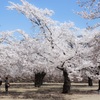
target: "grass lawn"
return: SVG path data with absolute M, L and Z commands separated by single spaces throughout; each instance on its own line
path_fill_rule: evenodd
M 62 93 L 62 88 L 63 84 L 61 83 L 44 83 L 44 85 L 42 87 L 38 88 L 34 87 L 33 83 L 10 83 L 11 85 L 9 89 L 9 93 L 7 95 L 5 92 L 4 87 L 4 83 L 1 87 L 0 96 L 0 100 L 27 100 L 25 99 L 30 100 L 100 100 L 100 95 L 97 90 L 98 88 L 97 84 L 93 84 L 95 85 L 92 87 L 87 86 L 87 83 L 72 83 L 71 92 L 70 94 L 62 94 L 61 91 Z

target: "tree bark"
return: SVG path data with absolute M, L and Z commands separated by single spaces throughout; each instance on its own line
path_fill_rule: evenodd
M 57 68 L 61 70 L 62 72 L 63 70 L 63 74 L 64 80 L 63 89 L 62 93 L 68 94 L 69 92 L 70 94 L 71 83 L 70 78 L 69 78 L 67 70 L 63 68 L 65 67 L 63 67 L 65 63 L 64 61 L 61 66 L 62 67 L 58 67 L 57 65 Z
M 35 79 L 34 83 L 35 87 L 39 87 L 43 84 L 43 80 L 46 74 L 45 72 L 38 72 L 40 73 L 35 73 Z
M 91 78 L 89 76 L 88 78 L 88 86 L 93 86 L 93 82 Z
M 63 73 L 64 81 L 63 88 L 63 92 L 61 93 L 70 93 L 71 82 L 68 76 L 68 75 L 67 71 L 63 69 Z

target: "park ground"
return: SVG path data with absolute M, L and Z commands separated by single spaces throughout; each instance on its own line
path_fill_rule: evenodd
M 63 94 L 61 93 L 63 84 L 61 83 L 44 83 L 44 85 L 42 87 L 38 88 L 34 87 L 34 84 L 32 83 L 10 83 L 11 85 L 9 89 L 9 93 L 7 95 L 5 92 L 4 87 L 4 83 L 1 87 L 0 94 L 0 100 L 100 100 L 100 94 L 97 90 L 98 88 L 97 84 L 94 84 L 93 87 L 91 87 L 87 86 L 87 83 L 72 83 L 71 92 L 70 94 Z

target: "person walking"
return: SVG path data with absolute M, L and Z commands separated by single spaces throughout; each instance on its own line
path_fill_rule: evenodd
M 8 93 L 8 89 L 10 85 L 8 78 L 7 76 L 5 79 L 5 92 Z
M 1 76 L 0 77 L 0 92 L 1 90 L 2 81 Z

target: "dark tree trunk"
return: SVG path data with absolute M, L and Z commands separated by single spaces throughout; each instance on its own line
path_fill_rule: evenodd
M 88 86 L 93 86 L 93 82 L 91 78 L 89 76 L 88 78 Z
M 35 79 L 34 83 L 35 87 L 39 87 L 43 84 L 43 80 L 46 74 L 45 72 L 38 72 L 40 73 L 35 73 Z
M 100 79 L 98 82 L 98 91 L 100 91 Z
M 71 82 L 68 76 L 68 75 L 67 71 L 63 69 L 63 73 L 64 81 L 63 88 L 63 92 L 61 93 L 70 93 Z
M 71 82 L 66 69 L 63 68 L 65 67 L 63 67 L 65 63 L 64 61 L 61 66 L 62 67 L 58 67 L 57 65 L 57 68 L 61 70 L 62 72 L 63 70 L 63 74 L 64 80 L 63 89 L 62 93 L 66 93 L 66 94 L 70 93 L 71 83 Z M 71 58 L 70 57 L 70 59 L 71 59 Z M 68 60 L 69 60 L 69 59 L 68 58 Z

